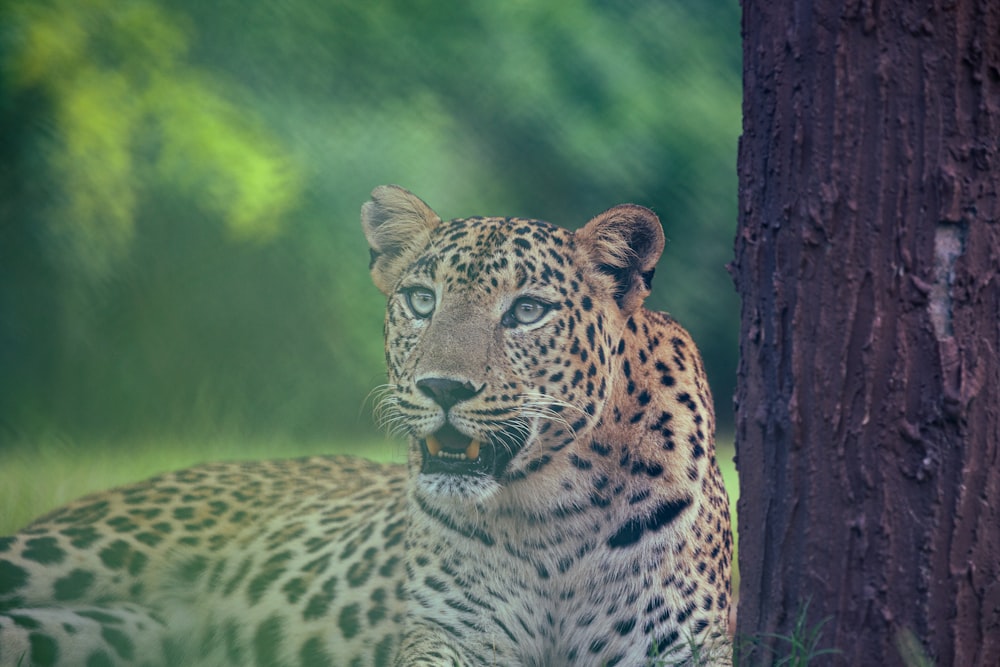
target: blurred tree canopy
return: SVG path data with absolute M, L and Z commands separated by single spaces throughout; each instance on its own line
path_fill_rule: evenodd
M 198 434 L 214 431 L 325 438 L 372 429 L 365 395 L 384 378 L 380 330 L 383 301 L 367 277 L 368 252 L 358 224 L 358 209 L 374 185 L 395 182 L 416 192 L 444 217 L 521 214 L 575 227 L 618 202 L 635 202 L 654 208 L 663 219 L 668 243 L 649 305 L 670 311 L 691 329 L 706 358 L 723 423 L 729 421 L 736 363 L 737 305 L 724 265 L 729 260 L 736 215 L 736 145 L 740 121 L 739 9 L 736 0 L 532 3 L 306 0 L 249 3 L 233 0 L 7 0 L 0 16 L 0 438 L 52 431 L 75 435 Z

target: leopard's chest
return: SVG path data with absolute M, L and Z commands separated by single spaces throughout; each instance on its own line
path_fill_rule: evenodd
M 643 651 L 645 643 L 636 641 L 642 625 L 638 610 L 648 607 L 657 594 L 668 551 L 640 545 L 632 550 L 610 548 L 608 536 L 614 533 L 616 518 L 603 511 L 590 511 L 570 516 L 548 517 L 544 521 L 525 516 L 509 516 L 490 522 L 481 517 L 476 535 L 456 540 L 456 531 L 440 531 L 412 541 L 410 547 L 427 547 L 408 567 L 408 582 L 418 615 L 458 637 L 472 655 L 486 656 L 497 664 L 526 665 L 568 665 L 607 661 L 635 650 Z

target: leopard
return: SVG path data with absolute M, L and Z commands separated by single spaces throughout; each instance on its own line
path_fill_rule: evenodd
M 214 665 L 487 666 L 528 667 L 729 664 L 732 537 L 727 494 L 716 458 L 714 407 L 702 360 L 689 334 L 671 316 L 644 307 L 665 241 L 660 219 L 649 208 L 627 203 L 607 210 L 574 231 L 529 217 L 474 217 L 443 220 L 419 197 L 398 186 L 378 186 L 362 208 L 361 223 L 369 247 L 371 279 L 386 298 L 384 333 L 387 382 L 376 390 L 375 417 L 390 433 L 406 437 L 405 461 L 381 463 L 344 455 L 280 460 L 206 463 L 82 498 L 41 517 L 13 536 L 0 539 L 0 665 Z

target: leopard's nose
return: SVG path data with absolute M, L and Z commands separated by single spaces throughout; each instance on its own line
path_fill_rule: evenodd
M 470 381 L 462 381 L 446 378 L 439 378 L 434 377 L 417 380 L 416 385 L 421 392 L 436 402 L 446 412 L 457 403 L 468 400 L 478 394 L 483 387 L 476 388 Z

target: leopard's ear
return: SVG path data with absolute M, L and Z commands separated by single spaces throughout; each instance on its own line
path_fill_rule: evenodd
M 659 219 L 651 210 L 637 205 L 625 204 L 615 207 L 595 217 L 575 233 L 577 244 L 594 262 L 598 271 L 610 277 L 613 282 L 614 297 L 626 316 L 638 308 L 649 293 L 656 264 L 664 248 L 664 236 Z
M 394 185 L 381 185 L 372 191 L 370 200 L 361 207 L 361 219 L 363 230 L 369 244 L 371 257 L 370 268 L 373 282 L 386 296 L 392 292 L 403 270 L 415 260 L 418 253 L 428 244 L 431 232 L 442 220 L 420 199 L 405 189 Z

